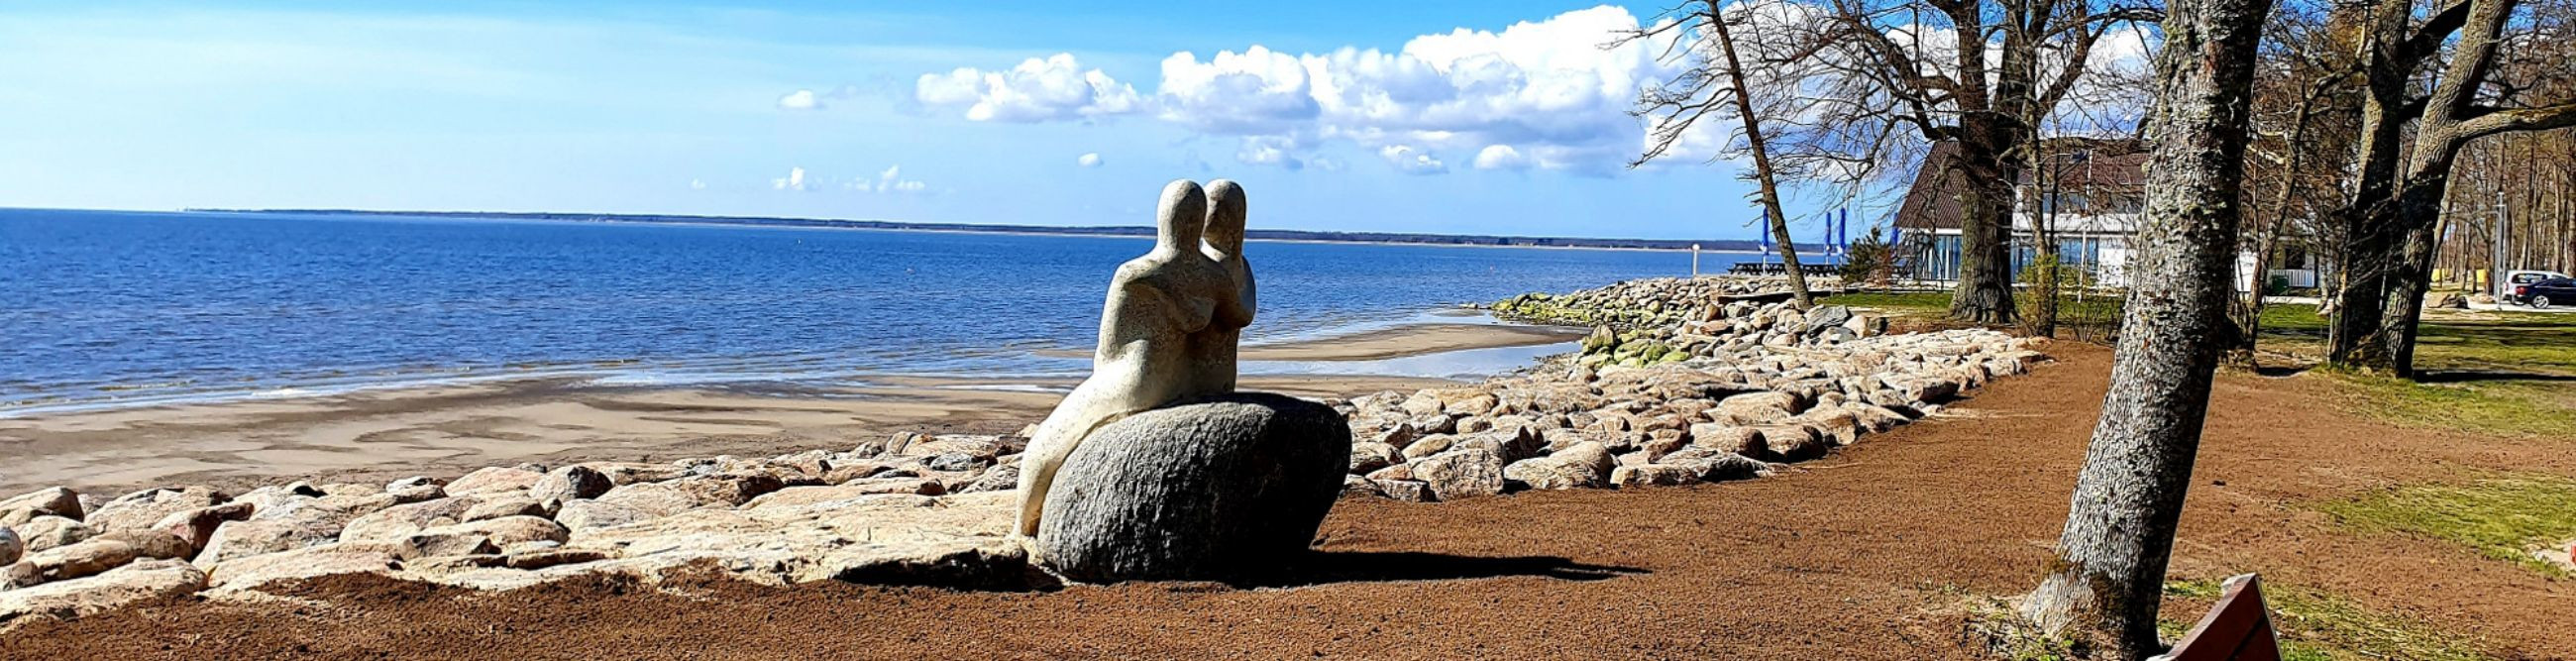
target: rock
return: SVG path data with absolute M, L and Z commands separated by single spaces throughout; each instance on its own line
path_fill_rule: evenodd
M 468 473 L 448 483 L 444 490 L 448 495 L 455 496 L 472 495 L 487 492 L 526 489 L 543 479 L 544 473 L 513 467 L 486 467 Z
M 1403 456 L 1409 459 L 1419 459 L 1446 451 L 1457 442 L 1458 436 L 1446 434 L 1437 434 L 1424 437 L 1405 447 L 1402 451 Z
M 544 504 L 527 494 L 518 492 L 497 492 L 475 497 L 476 503 L 460 515 L 459 521 L 480 521 L 512 516 L 549 516 L 549 511 Z
M 1426 389 L 1418 392 L 1402 402 L 1401 407 L 1406 412 L 1415 416 L 1427 416 L 1444 414 L 1445 405 L 1439 397 L 1430 390 Z
M 1443 502 L 1502 493 L 1504 485 L 1502 470 L 1505 465 L 1500 454 L 1478 449 L 1465 449 L 1437 454 L 1411 463 L 1413 477 L 1427 484 L 1434 497 Z
M 986 470 L 972 482 L 951 492 L 960 494 L 1005 491 L 1017 489 L 1020 472 L 1019 466 L 1015 462 L 995 466 Z
M 367 544 L 327 544 L 281 552 L 234 558 L 213 564 L 207 575 L 207 589 L 218 592 L 235 592 L 254 589 L 280 581 L 346 574 L 390 574 L 402 567 L 390 544 L 371 543 Z
M 28 564 L 42 581 L 51 582 L 97 575 L 142 558 L 185 558 L 192 550 L 185 541 L 164 533 L 144 530 L 107 533 L 77 543 L 27 555 L 21 562 Z
M 1233 393 L 1140 413 L 1100 428 L 1068 457 L 1045 501 L 1036 542 L 1047 565 L 1071 579 L 1089 582 L 1162 579 L 1236 579 L 1270 571 L 1304 553 L 1342 487 L 1352 446 L 1346 419 L 1331 408 L 1314 402 L 1265 393 Z
M 927 457 L 923 461 L 924 465 L 932 470 L 956 472 L 977 471 L 989 464 L 989 459 L 962 452 L 946 452 Z
M 862 496 L 892 494 L 935 496 L 946 494 L 946 489 L 939 481 L 919 478 L 883 478 L 856 480 L 832 486 L 813 486 L 791 487 L 757 497 L 743 505 L 743 509 L 758 509 L 774 507 L 797 507 L 855 499 Z
M 1734 395 L 1718 401 L 1717 406 L 1708 412 L 1713 421 L 1738 426 L 1767 424 L 1788 418 L 1797 412 L 1800 402 L 1795 395 L 1773 391 L 1758 391 Z
M 47 515 L 37 517 L 11 527 L 25 544 L 25 551 L 31 553 L 75 543 L 95 536 L 96 531 L 82 522 L 64 517 Z
M 1597 442 L 1587 441 L 1573 445 L 1547 456 L 1523 460 L 1507 465 L 1502 474 L 1507 481 L 1531 489 L 1557 489 L 1594 488 L 1606 486 L 1608 474 L 1614 466 L 1614 460 L 1607 447 Z
M 1716 451 L 1695 446 L 1678 451 L 1659 460 L 1658 464 L 1684 467 L 1696 472 L 1696 480 L 1710 482 L 1749 479 L 1771 475 L 1772 469 L 1770 465 L 1738 454 Z
M 554 514 L 555 520 L 576 532 L 624 525 L 656 518 L 662 515 L 629 506 L 592 500 L 578 500 L 567 503 Z
M 758 496 L 785 488 L 784 482 L 774 476 L 762 474 L 718 474 L 682 478 L 661 482 L 618 486 L 596 499 L 602 502 L 624 505 L 663 516 L 687 510 L 709 507 L 736 507 Z
M 617 482 L 607 475 L 592 467 L 581 465 L 560 467 L 547 473 L 529 487 L 528 495 L 536 502 L 559 508 L 563 502 L 599 497 L 617 486 Z
M 1406 458 L 1397 448 L 1389 444 L 1363 442 L 1353 444 L 1348 466 L 1348 473 L 1363 475 L 1376 470 L 1403 462 Z
M 1400 448 L 1409 444 L 1420 437 L 1422 432 L 1408 422 L 1400 421 L 1383 431 L 1367 437 L 1360 442 L 1382 444 Z M 1355 438 L 1359 438 L 1363 435 L 1355 433 Z
M 1365 476 L 1373 480 L 1413 480 L 1410 464 L 1398 463 L 1367 473 Z
M 1407 479 L 1370 479 L 1374 486 L 1387 497 L 1396 500 L 1408 502 L 1429 502 L 1432 497 L 1427 485 L 1419 481 Z
M 398 560 L 408 561 L 424 558 L 452 556 L 498 556 L 501 550 L 486 537 L 478 535 L 455 535 L 422 533 L 408 536 L 393 545 L 389 553 Z
M 393 506 L 357 518 L 349 522 L 339 536 L 342 541 L 355 542 L 395 542 L 408 535 L 430 528 L 464 522 L 468 512 L 482 501 L 468 497 L 451 497 L 416 503 Z
M 1767 453 L 1767 447 L 1763 446 L 1761 434 L 1750 428 L 1714 423 L 1693 424 L 1689 430 L 1691 445 L 1727 453 L 1742 454 Z
M 601 552 L 613 558 L 545 569 L 531 576 L 479 575 L 422 578 L 452 584 L 486 580 L 512 586 L 583 574 L 635 576 L 650 584 L 672 574 L 710 568 L 752 583 L 779 585 L 825 580 L 894 585 L 931 585 L 962 589 L 1022 589 L 1052 585 L 1050 578 L 1030 568 L 1024 546 L 1009 535 L 1016 511 L 1016 492 L 994 492 L 944 497 L 877 495 L 850 501 L 802 507 L 692 510 L 668 517 L 582 533 L 560 550 L 567 552 Z
M 1622 465 L 1612 471 L 1610 479 L 1619 488 L 1634 488 L 1652 486 L 1671 486 L 1691 484 L 1699 481 L 1697 472 L 1690 467 L 1652 463 L 1635 465 Z
M 1813 308 L 1804 314 L 1805 334 L 1814 335 L 1827 330 L 1840 327 L 1852 318 L 1852 314 L 1848 307 L 1839 305 L 1826 305 Z
M 16 562 L 26 553 L 26 547 L 22 539 L 10 528 L 0 527 L 0 565 L 8 565 Z
M 678 477 L 678 470 L 667 464 L 636 462 L 590 462 L 579 465 L 596 471 L 610 478 L 613 485 L 622 485 L 647 482 L 656 482 Z
M 251 520 L 222 523 L 216 528 L 193 562 L 201 566 L 208 566 L 243 557 L 270 554 L 336 542 L 340 530 L 339 525 L 327 519 L 317 518 L 277 519 L 258 519 L 256 512 Z
M 487 539 L 497 549 L 517 546 L 533 542 L 563 543 L 569 539 L 570 531 L 564 526 L 554 521 L 534 516 L 515 516 L 481 521 L 468 522 L 425 529 L 406 538 L 415 540 L 425 537 L 469 537 Z
M 68 619 L 92 615 L 151 600 L 171 598 L 193 593 L 205 587 L 207 575 L 192 565 L 181 560 L 157 559 L 135 562 L 95 576 L 12 590 L 0 590 L 0 630 L 38 618 Z
M 1343 486 L 1338 498 L 1371 497 L 1387 497 L 1386 493 L 1377 487 L 1376 483 L 1361 475 L 1353 474 L 1345 474 Z
M 0 500 L 0 525 L 14 526 L 40 516 L 57 516 L 76 521 L 83 520 L 86 511 L 77 492 L 64 487 L 52 487 Z
M 210 488 L 198 486 L 181 489 L 150 489 L 125 495 L 106 503 L 96 510 L 89 513 L 83 522 L 99 532 L 110 532 L 149 529 L 163 518 L 173 513 L 213 506 L 227 501 L 226 496 Z
M 328 494 L 302 480 L 285 485 L 276 485 L 260 487 L 235 497 L 231 502 L 249 503 L 256 510 L 270 509 L 289 502 L 319 498 Z
M 1823 436 L 1819 435 L 1815 428 L 1802 424 L 1776 424 L 1753 428 L 1762 436 L 1766 457 L 1775 457 L 1785 461 L 1802 461 L 1823 456 L 1831 447 Z
M 254 512 L 251 504 L 242 502 L 228 502 L 223 504 L 171 513 L 153 524 L 150 529 L 188 541 L 192 549 L 204 549 L 210 544 L 215 531 L 224 523 L 245 520 Z
M 385 492 L 397 504 L 406 504 L 424 502 L 449 497 L 440 485 L 427 482 L 427 477 L 402 480 L 388 485 Z

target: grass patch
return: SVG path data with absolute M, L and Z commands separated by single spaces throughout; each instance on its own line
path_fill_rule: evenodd
M 2545 380 L 2516 380 L 2466 381 L 2454 383 L 2422 383 L 2400 379 L 2354 374 L 2336 374 L 2348 410 L 2401 426 L 2438 429 L 2456 429 L 2496 436 L 2521 437 L 2563 437 L 2576 428 L 2576 394 L 2568 383 Z
M 2534 547 L 2576 537 L 2576 480 L 2548 475 L 2521 475 L 2483 479 L 2465 484 L 2417 484 L 2379 491 L 2346 500 L 2326 503 L 2318 508 L 2343 525 L 2360 530 L 2409 534 L 2466 545 L 2489 557 L 2509 561 L 2555 577 L 2569 576 L 2563 569 L 2533 557 L 2528 551 Z
M 1948 314 L 1951 295 L 1946 291 L 1929 291 L 1925 292 L 1861 292 L 1830 295 L 1818 301 L 1819 305 L 1840 305 L 1871 308 L 1906 314 L 1927 314 L 1935 316 Z
M 2401 659 L 2431 661 L 2476 661 L 2490 658 L 2478 652 L 2474 641 L 2410 619 L 2374 612 L 2340 597 L 2312 589 L 2267 582 L 2263 584 L 2266 606 L 2271 610 L 2279 635 L 2284 659 L 2296 661 L 2322 661 L 2344 659 Z M 2212 603 L 2221 593 L 2221 585 L 2215 580 L 2168 581 L 2164 591 L 2168 597 Z M 2190 622 L 2167 621 L 2159 623 L 2170 638 L 2177 638 L 2188 630 Z

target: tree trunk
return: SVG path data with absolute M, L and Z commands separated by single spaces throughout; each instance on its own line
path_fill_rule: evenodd
M 1778 192 L 1775 173 L 1771 163 L 1759 116 L 1755 111 L 1729 27 L 1717 2 L 1710 2 L 1706 20 L 1717 37 L 1725 58 L 1734 98 L 1754 163 L 1761 201 L 1766 213 L 1767 228 L 1780 248 L 1784 268 L 1792 294 L 1799 308 L 1813 307 L 1813 300 L 1797 255 Z
M 1958 173 L 1964 185 L 1960 201 L 1962 233 L 1959 276 L 1950 311 L 1952 317 L 1962 321 L 1991 325 L 2008 325 L 2019 319 L 2013 302 L 2011 258 L 2009 239 L 2015 198 L 2011 188 L 2018 171 L 1996 145 L 2007 140 L 1978 135 L 1994 131 L 1990 129 L 1972 131 L 1959 145 Z M 1971 126 L 1994 123 L 1986 120 L 1965 122 Z
M 2231 293 L 2256 47 L 2272 0 L 2174 0 L 2164 24 L 2167 42 L 2157 57 L 2157 107 L 2150 121 L 2155 146 L 2146 187 L 2148 221 L 2142 230 L 2108 394 L 2079 479 L 2051 573 L 2024 602 L 2023 614 L 2052 634 L 2089 639 L 2114 658 L 2142 659 L 2162 651 L 2156 628 L 2164 576 L 2199 441 Z

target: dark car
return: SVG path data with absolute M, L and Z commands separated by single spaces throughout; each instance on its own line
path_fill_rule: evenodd
M 2524 285 L 2517 285 L 2514 289 L 2514 297 L 2536 308 L 2545 308 L 2561 304 L 2576 304 L 2576 279 L 2566 278 L 2555 278 Z

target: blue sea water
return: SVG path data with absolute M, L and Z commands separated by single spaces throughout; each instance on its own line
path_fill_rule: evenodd
M 250 214 L 0 210 L 0 413 L 89 403 L 145 401 L 443 379 L 583 374 L 614 382 L 861 379 L 871 374 L 1008 375 L 1080 374 L 1088 360 L 1049 354 L 1089 351 L 1110 272 L 1151 245 L 1147 239 L 725 226 Z M 1527 291 L 1566 291 L 1630 278 L 1688 274 L 1690 254 L 1677 252 L 1255 242 L 1245 250 L 1259 277 L 1261 310 L 1247 342 L 1340 334 L 1421 319 L 1462 302 L 1490 301 Z M 1704 255 L 1702 268 L 1717 271 L 1741 255 Z

